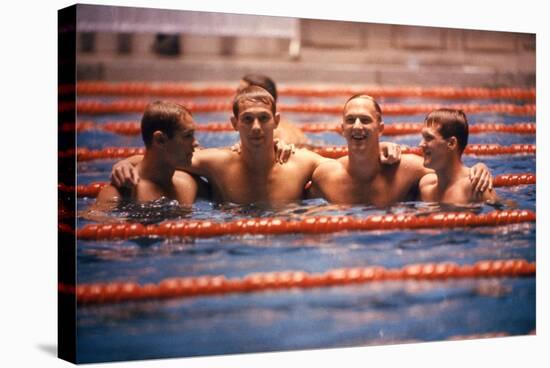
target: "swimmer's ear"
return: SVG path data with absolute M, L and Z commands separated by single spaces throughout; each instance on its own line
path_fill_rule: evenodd
M 343 133 L 345 129 L 345 125 L 344 118 L 343 116 L 342 118 L 339 125 L 338 124 L 338 128 L 337 133 L 338 133 L 343 136 Z
M 280 120 L 280 113 L 276 112 L 274 116 L 275 128 L 277 128 L 279 124 Z
M 384 129 L 384 123 L 385 122 L 381 121 L 379 123 L 379 135 L 380 137 L 383 133 Z
M 166 143 L 168 136 L 167 138 L 166 134 L 161 131 L 157 130 L 158 131 L 154 131 L 152 137 L 152 142 L 156 144 L 164 145 Z
M 455 136 L 451 136 L 451 137 L 447 139 L 447 145 L 449 149 L 450 150 L 454 150 L 456 149 L 458 144 L 457 139 Z
M 238 130 L 237 127 L 237 118 L 234 118 L 236 117 L 232 115 L 230 118 L 230 120 L 234 130 L 236 131 Z

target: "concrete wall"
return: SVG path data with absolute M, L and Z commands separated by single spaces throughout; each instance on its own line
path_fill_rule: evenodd
M 155 48 L 155 34 L 118 35 L 113 33 L 99 33 L 94 36 L 80 35 L 78 47 L 78 78 L 83 79 L 135 80 L 234 81 L 244 73 L 253 71 L 267 73 L 279 81 L 293 83 L 348 83 L 395 85 L 411 84 L 422 85 L 503 86 L 535 86 L 535 34 L 407 26 L 303 19 L 300 23 L 300 51 L 298 59 L 289 54 L 290 40 L 264 37 L 223 37 L 185 34 L 179 35 L 180 53 L 172 56 L 162 55 Z

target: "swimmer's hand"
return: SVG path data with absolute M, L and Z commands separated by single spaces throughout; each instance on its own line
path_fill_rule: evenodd
M 395 164 L 400 162 L 401 158 L 401 145 L 390 142 L 380 142 L 380 161 L 382 164 L 389 165 Z
M 293 144 L 287 144 L 283 141 L 278 139 L 275 139 L 275 150 L 276 162 L 277 162 L 282 165 L 283 164 L 287 162 L 291 156 L 291 155 L 295 153 L 295 145 Z
M 122 160 L 114 164 L 112 169 L 111 176 L 111 181 L 112 185 L 118 188 L 124 188 L 122 187 L 132 188 L 137 185 L 140 179 L 136 166 L 129 160 Z
M 487 190 L 493 190 L 493 178 L 488 167 L 482 163 L 478 163 L 470 168 L 469 176 L 474 192 L 483 193 Z

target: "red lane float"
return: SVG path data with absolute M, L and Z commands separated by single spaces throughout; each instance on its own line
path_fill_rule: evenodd
M 140 122 L 124 121 L 118 121 L 108 122 L 101 124 L 95 124 L 90 121 L 82 121 L 77 123 L 76 127 L 79 132 L 91 130 L 100 130 L 122 135 L 136 136 L 141 134 Z M 488 123 L 482 123 L 469 126 L 469 134 L 476 134 L 492 132 L 497 133 L 536 134 L 536 123 L 521 123 L 508 124 Z M 414 134 L 420 133 L 424 123 L 417 122 L 415 123 L 397 123 L 385 124 L 384 129 L 384 135 L 391 136 Z M 341 132 L 340 124 L 336 123 L 301 123 L 296 125 L 304 132 L 309 133 L 334 132 Z M 210 122 L 212 123 L 198 124 L 196 131 L 205 132 L 230 132 L 235 131 L 230 123 L 218 122 Z M 67 131 L 74 130 L 74 124 L 64 124 L 61 128 L 62 131 Z
M 180 237 L 211 237 L 248 234 L 257 235 L 269 235 L 307 233 L 331 233 L 342 231 L 409 230 L 432 228 L 447 228 L 493 226 L 532 222 L 536 221 L 536 214 L 528 210 L 505 210 L 491 212 L 486 214 L 458 213 L 434 213 L 424 216 L 419 216 L 410 214 L 390 215 L 373 215 L 362 218 L 350 216 L 335 216 L 309 217 L 299 220 L 289 220 L 282 218 L 270 218 L 246 219 L 224 222 L 215 222 L 207 220 L 195 220 L 167 221 L 157 225 L 143 225 L 138 223 L 88 224 L 77 230 L 77 238 L 81 240 L 118 240 L 145 237 L 159 237 L 163 238 Z
M 536 184 L 536 175 L 529 173 L 516 173 L 514 174 L 508 174 L 498 175 L 494 177 L 493 184 L 494 187 L 509 187 L 523 185 Z M 97 182 L 86 185 L 79 185 L 75 187 L 73 186 L 67 186 L 63 184 L 59 184 L 58 189 L 63 192 L 73 192 L 76 190 L 78 197 L 96 197 L 103 186 L 108 185 L 106 182 Z
M 508 104 L 451 104 L 447 105 L 437 104 L 420 104 L 414 105 L 394 104 L 388 103 L 382 105 L 382 110 L 384 115 L 402 115 L 425 114 L 442 107 L 460 109 L 469 114 L 482 113 L 487 112 L 514 115 L 520 115 L 535 116 L 537 107 L 533 104 L 522 105 Z M 90 101 L 77 101 L 77 112 L 81 114 L 106 114 L 129 113 L 142 113 L 149 102 L 148 100 L 117 100 L 112 102 Z M 342 114 L 342 104 L 335 105 L 313 104 L 296 104 L 292 105 L 278 104 L 278 111 L 283 112 L 337 114 Z M 178 101 L 194 113 L 217 112 L 226 112 L 230 115 L 232 106 L 230 103 L 219 102 L 196 103 L 189 101 Z M 72 106 L 59 105 L 60 112 L 65 112 L 73 108 Z
M 442 87 L 413 87 L 407 86 L 385 87 L 368 86 L 346 87 L 331 86 L 318 87 L 282 86 L 278 89 L 281 96 L 327 97 L 334 96 L 350 96 L 360 93 L 367 94 L 377 98 L 386 97 L 418 97 L 452 99 L 505 99 L 534 100 L 536 96 L 535 88 L 464 88 Z M 233 96 L 235 92 L 235 87 L 231 85 L 222 85 L 200 86 L 183 83 L 165 83 L 129 82 L 108 83 L 104 82 L 79 82 L 77 86 L 77 94 L 82 95 L 164 96 L 179 97 L 226 97 Z M 62 87 L 60 93 L 67 93 L 74 90 L 74 86 Z
M 92 150 L 85 148 L 77 148 L 76 155 L 78 161 L 88 161 L 104 159 L 126 158 L 135 155 L 143 155 L 145 151 L 143 147 L 109 147 L 98 150 Z M 504 146 L 497 144 L 473 144 L 466 147 L 464 154 L 473 155 L 492 155 L 515 154 L 536 154 L 536 146 L 533 144 L 515 144 L 508 146 Z M 312 147 L 311 150 L 325 157 L 332 158 L 339 158 L 347 155 L 348 151 L 347 146 L 327 146 L 325 147 Z M 402 153 L 409 153 L 418 155 L 422 155 L 422 150 L 418 147 L 408 147 L 402 146 Z M 60 158 L 70 158 L 74 156 L 75 151 L 69 150 L 58 153 Z
M 249 274 L 242 278 L 227 278 L 222 275 L 208 275 L 193 277 L 177 277 L 165 279 L 156 284 L 152 283 L 143 285 L 133 282 L 117 282 L 78 284 L 76 288 L 72 285 L 59 284 L 58 289 L 61 293 L 76 293 L 78 304 L 111 303 L 129 301 L 173 298 L 263 291 L 280 289 L 325 287 L 399 280 L 418 280 L 435 281 L 452 279 L 508 277 L 530 277 L 536 275 L 536 263 L 520 259 L 509 259 L 507 260 L 483 260 L 471 265 L 459 265 L 451 262 L 439 263 L 412 264 L 390 269 L 378 266 L 332 269 L 322 273 L 310 273 L 302 271 L 265 272 Z
M 81 185 L 73 186 L 62 184 L 62 183 L 58 185 L 58 190 L 65 193 L 71 193 L 76 191 L 78 197 L 97 197 L 100 191 L 104 186 L 109 184 L 105 182 L 96 182 L 86 185 Z
M 464 149 L 464 154 L 471 155 L 492 155 L 515 154 L 536 154 L 536 146 L 533 144 L 515 144 L 508 146 L 504 146 L 497 144 L 470 144 Z M 347 146 L 329 146 L 327 147 L 312 147 L 311 150 L 324 157 L 336 159 L 348 155 L 348 150 Z M 408 153 L 422 156 L 422 151 L 420 147 L 402 147 L 402 153 Z
M 536 184 L 536 175 L 529 173 L 524 173 L 522 174 L 519 173 L 515 174 L 504 174 L 495 176 L 493 183 L 493 187 L 508 187 L 522 185 Z

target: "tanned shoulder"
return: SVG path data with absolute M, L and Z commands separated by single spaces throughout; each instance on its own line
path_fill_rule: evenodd
M 209 148 L 196 151 L 193 155 L 192 164 L 192 168 L 182 168 L 186 171 L 188 171 L 194 174 L 203 175 L 209 175 L 210 171 L 219 169 L 221 165 L 227 164 L 230 159 L 237 157 L 238 153 L 234 152 L 228 148 Z
M 323 163 L 327 162 L 331 162 L 335 160 L 324 157 L 314 152 L 304 148 L 296 149 L 295 156 L 301 160 L 306 161 L 310 164 L 314 165 L 316 167 Z
M 401 156 L 401 161 L 400 166 L 404 169 L 408 171 L 409 175 L 413 175 L 418 178 L 418 180 L 427 174 L 433 173 L 433 170 L 424 167 L 423 162 L 423 157 L 413 154 L 405 154 Z

